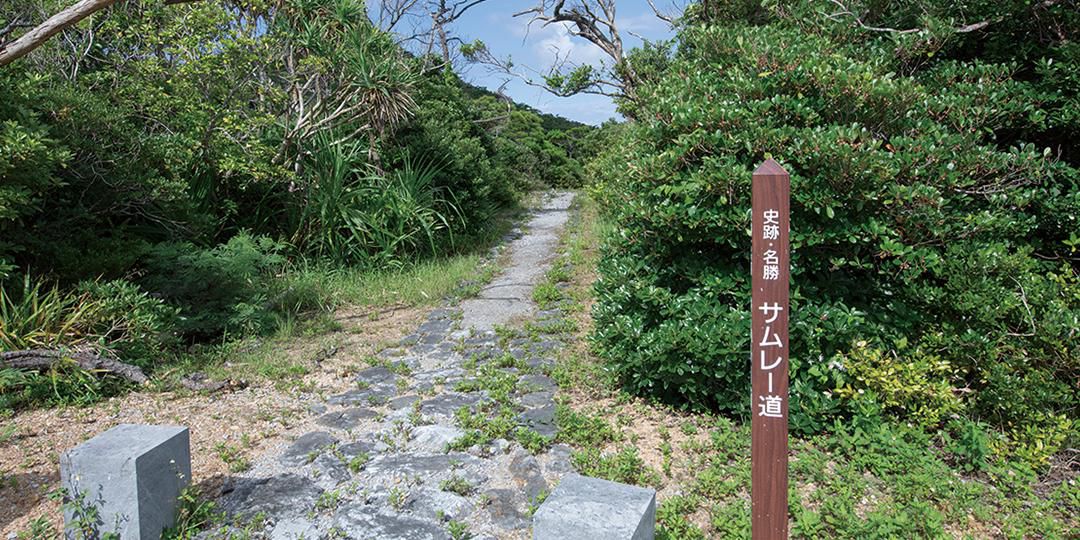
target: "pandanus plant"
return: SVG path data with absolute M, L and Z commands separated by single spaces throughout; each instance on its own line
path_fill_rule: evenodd
M 275 161 L 281 164 L 291 159 L 297 167 L 304 151 L 309 151 L 316 135 L 322 133 L 338 133 L 329 143 L 336 146 L 366 133 L 369 161 L 378 172 L 383 171 L 377 143 L 412 114 L 416 107 L 413 94 L 419 74 L 389 36 L 371 24 L 364 10 L 364 4 L 356 0 L 296 0 L 283 6 L 276 19 L 277 29 L 283 40 L 288 105 L 283 115 L 284 135 Z

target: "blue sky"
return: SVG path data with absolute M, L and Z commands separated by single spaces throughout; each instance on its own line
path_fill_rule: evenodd
M 503 58 L 509 55 L 517 66 L 543 71 L 552 63 L 556 48 L 573 62 L 597 65 L 609 59 L 599 48 L 584 40 L 570 36 L 560 23 L 543 27 L 537 23 L 527 30 L 528 16 L 513 18 L 513 13 L 528 9 L 536 5 L 537 0 L 490 0 L 471 9 L 458 21 L 453 29 L 454 34 L 469 42 L 479 38 L 496 57 Z M 594 125 L 616 116 L 615 107 L 610 98 L 596 95 L 581 95 L 565 98 L 555 96 L 543 90 L 512 79 L 504 91 L 516 101 L 530 105 L 540 110 Z M 669 38 L 672 33 L 665 22 L 657 18 L 645 0 L 617 0 L 617 21 L 627 50 L 642 43 L 631 32 L 652 40 Z M 469 82 L 495 90 L 510 77 L 504 74 L 490 72 L 485 66 L 473 65 L 464 68 L 462 75 Z M 658 0 L 657 5 L 663 9 L 671 4 L 671 0 Z

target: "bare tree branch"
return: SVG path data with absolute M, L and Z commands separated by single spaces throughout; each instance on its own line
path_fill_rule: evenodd
M 676 17 L 668 14 L 663 13 L 655 4 L 654 0 L 647 0 L 650 7 L 653 11 L 656 17 L 666 22 L 671 26 L 675 26 L 676 22 Z
M 413 9 L 420 0 L 381 0 L 379 3 L 379 26 L 385 31 L 392 31 L 397 24 L 407 16 L 411 15 Z
M 80 0 L 73 5 L 62 10 L 14 40 L 0 44 L 0 67 L 5 66 L 24 56 L 43 44 L 56 34 L 78 23 L 87 17 L 114 4 L 118 0 Z M 165 5 L 193 2 L 197 2 L 202 0 L 162 0 Z M 0 38 L 6 35 L 0 30 Z M 8 34 L 12 30 L 5 28 Z
M 451 64 L 451 49 L 450 44 L 453 40 L 449 36 L 449 31 L 448 27 L 462 17 L 467 11 L 476 6 L 488 0 L 428 0 L 428 9 L 432 25 L 430 31 L 427 52 L 431 52 L 437 43 L 442 54 L 443 64 Z
M 841 22 L 844 17 L 849 17 L 861 28 L 868 31 L 892 33 L 898 35 L 926 32 L 926 28 L 919 28 L 899 29 L 888 27 L 879 27 L 866 24 L 862 19 L 862 16 L 854 13 L 844 4 L 839 0 L 828 0 L 841 10 L 825 17 L 831 20 Z M 953 33 L 963 34 L 978 31 L 995 22 L 990 20 L 986 20 L 964 25 L 953 29 Z M 1041 5 L 1053 5 L 1045 2 Z M 1055 3 L 1057 0 L 1047 0 Z
M 36 27 L 30 30 L 15 40 L 0 46 L 0 66 L 4 66 L 20 58 L 44 43 L 50 38 L 64 29 L 73 25 L 96 12 L 113 5 L 118 0 L 81 0 L 75 4 L 54 15 Z
M 66 351 L 42 349 L 25 350 L 4 352 L 0 353 L 0 366 L 16 369 L 43 370 L 51 369 L 55 366 L 66 361 L 70 361 L 80 368 L 89 371 L 111 373 L 138 384 L 146 384 L 149 380 L 139 367 L 124 363 L 117 360 L 105 357 L 89 350 L 82 350 Z
M 504 69 L 509 73 L 514 74 L 530 85 L 544 88 L 556 95 L 564 96 L 576 93 L 590 93 L 633 100 L 638 79 L 632 67 L 625 62 L 625 51 L 616 16 L 616 0 L 577 0 L 569 3 L 565 0 L 540 0 L 535 7 L 516 13 L 514 17 L 530 16 L 528 26 L 538 23 L 544 27 L 554 24 L 565 24 L 568 32 L 573 36 L 581 38 L 600 48 L 612 61 L 610 77 L 594 76 L 589 84 L 573 88 L 553 88 L 546 83 L 542 84 Z M 568 61 L 557 59 L 546 78 L 561 74 Z
M 541 0 L 536 7 L 514 14 L 515 17 L 532 14 L 529 25 L 540 21 L 544 27 L 556 23 L 569 23 L 569 30 L 572 35 L 583 38 L 597 46 L 618 64 L 624 60 L 623 45 L 616 22 L 615 0 L 585 0 L 566 8 L 566 0 Z

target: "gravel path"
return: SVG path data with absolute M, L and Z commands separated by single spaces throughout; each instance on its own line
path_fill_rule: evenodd
M 549 443 L 556 433 L 554 394 L 557 388 L 550 376 L 555 350 L 564 346 L 566 337 L 544 331 L 559 328 L 564 314 L 560 309 L 537 312 L 531 298 L 532 289 L 551 263 L 573 194 L 559 193 L 549 197 L 527 225 L 526 233 L 510 244 L 510 265 L 474 300 L 432 311 L 423 323 L 395 347 L 383 351 L 355 376 L 356 388 L 309 404 L 316 428 L 286 445 L 259 457 L 250 471 L 232 479 L 219 503 L 229 516 L 228 524 L 202 534 L 201 538 L 258 537 L 288 540 L 342 538 L 371 539 L 530 538 L 531 511 L 564 473 L 570 472 L 570 448 Z M 495 327 L 524 321 L 528 330 L 494 332 Z

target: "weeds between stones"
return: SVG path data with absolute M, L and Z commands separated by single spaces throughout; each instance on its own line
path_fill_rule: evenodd
M 465 479 L 455 473 L 450 478 L 443 480 L 440 484 L 440 489 L 449 492 L 465 497 L 469 496 L 475 491 L 475 487 L 472 485 Z

